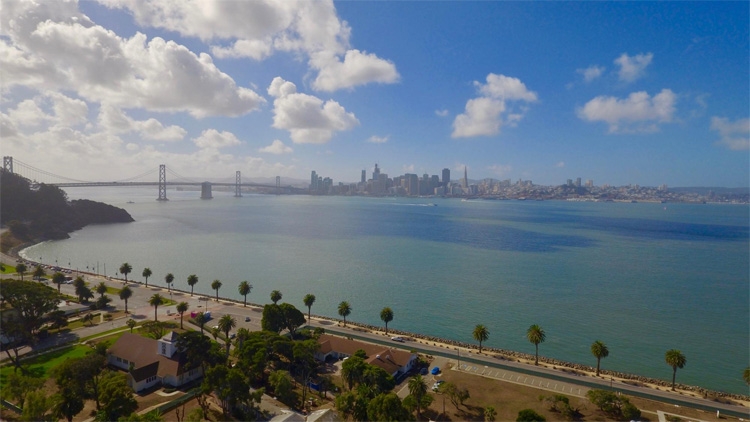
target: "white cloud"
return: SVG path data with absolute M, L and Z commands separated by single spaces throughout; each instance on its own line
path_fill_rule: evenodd
M 259 152 L 275 154 L 277 155 L 291 153 L 294 151 L 291 147 L 287 146 L 281 141 L 277 139 L 272 142 L 271 145 L 258 149 Z
M 446 109 L 441 109 L 443 110 L 435 110 L 435 114 L 440 117 L 446 117 L 449 113 L 450 112 Z
M 486 167 L 494 174 L 499 177 L 506 177 L 512 170 L 512 166 L 510 165 L 501 165 L 495 164 L 491 166 Z
M 620 57 L 614 60 L 614 63 L 620 67 L 618 74 L 621 81 L 632 82 L 643 76 L 645 69 L 651 62 L 654 54 L 650 52 L 646 54 L 641 53 L 631 57 L 627 53 L 623 53 Z
M 8 111 L 8 118 L 17 126 L 21 126 L 30 127 L 37 126 L 49 120 L 51 116 L 47 115 L 38 105 L 36 100 L 30 99 L 19 102 L 15 108 Z
M 4 70 L 4 90 L 19 85 L 44 90 L 71 90 L 87 101 L 103 101 L 122 107 L 174 112 L 185 111 L 196 117 L 215 115 L 238 116 L 257 109 L 265 100 L 249 88 L 237 87 L 231 77 L 217 69 L 210 56 L 204 53 L 197 55 L 182 45 L 156 37 L 148 41 L 144 34 L 138 33 L 128 39 L 119 37 L 112 31 L 95 24 L 77 10 L 77 2 L 16 2 L 11 0 L 3 3 L 3 11 L 0 15 L 0 28 L 11 43 L 0 42 L 0 65 Z
M 577 69 L 578 73 L 582 74 L 585 82 L 590 82 L 600 77 L 605 71 L 605 67 L 593 65 L 585 69 Z
M 379 144 L 388 142 L 390 136 L 380 137 L 379 137 L 375 135 L 372 136 L 366 140 L 366 142 Z
M 565 162 L 561 161 L 557 163 L 556 162 L 555 167 L 560 168 L 566 167 L 565 166 Z
M 396 83 L 400 78 L 395 66 L 392 62 L 350 47 L 351 29 L 347 23 L 339 19 L 332 0 L 310 2 L 279 0 L 240 1 L 208 0 L 189 2 L 176 2 L 169 0 L 157 0 L 146 2 L 131 0 L 98 0 L 110 7 L 124 8 L 130 11 L 140 26 L 156 27 L 178 32 L 184 36 L 197 37 L 206 42 L 213 43 L 211 50 L 216 57 L 223 58 L 248 57 L 257 60 L 263 60 L 278 51 L 291 53 L 307 57 L 309 67 L 318 72 L 311 86 L 316 90 L 329 91 L 349 88 L 370 83 Z
M 215 129 L 207 129 L 202 132 L 201 135 L 193 139 L 193 141 L 199 148 L 206 149 L 218 149 L 229 146 L 234 146 L 242 143 L 237 139 L 235 135 L 227 131 L 219 131 Z
M 104 130 L 116 134 L 122 134 L 132 132 L 137 132 L 144 140 L 159 141 L 178 141 L 183 139 L 187 133 L 183 128 L 173 125 L 166 127 L 160 122 L 153 118 L 141 121 L 135 120 L 128 116 L 120 109 L 112 105 L 104 104 L 101 107 L 98 119 L 99 126 Z
M 750 118 L 738 119 L 732 123 L 728 118 L 715 116 L 711 120 L 711 130 L 717 131 L 722 138 L 716 143 L 731 150 L 740 151 L 750 149 Z
M 415 170 L 415 168 L 414 164 L 405 165 L 407 164 L 403 165 L 402 166 L 402 171 L 404 174 L 408 173 L 413 174 Z
M 474 84 L 482 96 L 467 101 L 464 113 L 457 115 L 454 120 L 452 138 L 496 135 L 504 123 L 514 127 L 522 118 L 528 108 L 522 107 L 515 112 L 508 112 L 504 122 L 502 114 L 508 110 L 508 103 L 512 101 L 534 102 L 538 99 L 536 93 L 527 89 L 525 85 L 519 79 L 490 73 L 486 79 L 486 84 L 475 81 Z
M 608 123 L 610 133 L 627 132 L 651 132 L 658 131 L 658 123 L 665 123 L 671 121 L 675 112 L 676 95 L 670 89 L 664 89 L 658 94 L 651 98 L 646 91 L 633 92 L 625 99 L 603 96 L 596 97 L 577 110 L 578 117 L 589 122 L 602 121 Z
M 331 100 L 324 102 L 319 98 L 309 95 L 296 92 L 296 85 L 281 78 L 275 77 L 268 89 L 268 94 L 274 97 L 274 118 L 273 127 L 289 131 L 293 143 L 302 143 L 323 144 L 329 142 L 335 132 L 350 130 L 360 123 L 353 113 L 347 112 L 338 102 Z

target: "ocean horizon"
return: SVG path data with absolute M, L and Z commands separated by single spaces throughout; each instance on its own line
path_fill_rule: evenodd
M 136 219 L 134 223 L 90 226 L 71 234 L 71 239 L 36 244 L 20 252 L 27 259 L 85 270 L 113 276 L 124 261 L 134 268 L 128 279 L 142 281 L 141 272 L 147 266 L 154 272 L 148 284 L 163 285 L 166 272 L 175 274 L 174 286 L 186 290 L 188 274 L 199 275 L 196 293 L 213 294 L 211 280 L 223 281 L 219 296 L 242 300 L 236 286 L 245 279 L 254 286 L 247 301 L 268 304 L 271 290 L 280 290 L 285 301 L 306 312 L 302 299 L 307 292 L 317 295 L 312 313 L 337 318 L 337 304 L 346 299 L 354 309 L 348 320 L 380 326 L 379 311 L 387 305 L 395 312 L 390 328 L 471 343 L 473 326 L 483 324 L 491 331 L 486 346 L 531 353 L 535 347 L 524 338 L 529 325 L 540 324 L 548 336 L 538 349 L 541 356 L 593 366 L 596 362 L 589 349 L 595 339 L 607 344 L 611 355 L 602 361 L 602 368 L 671 381 L 672 369 L 663 360 L 667 349 L 681 349 L 688 364 L 677 372 L 677 381 L 718 391 L 748 394 L 741 374 L 750 361 L 750 209 L 749 205 L 569 202 L 565 201 L 461 201 L 457 199 L 247 195 L 236 199 L 228 192 L 214 192 L 214 200 L 200 200 L 198 192 L 168 190 L 168 202 L 156 202 L 153 188 L 65 189 L 71 199 L 86 198 L 125 208 Z

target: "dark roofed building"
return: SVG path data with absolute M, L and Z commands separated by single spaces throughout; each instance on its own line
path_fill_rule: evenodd
M 177 387 L 202 376 L 202 368 L 196 368 L 186 371 L 182 354 L 177 352 L 176 343 L 178 334 L 172 331 L 160 339 L 156 340 L 133 334 L 125 333 L 108 351 L 108 363 L 113 366 L 128 371 L 128 381 L 133 390 L 138 392 L 158 384 Z

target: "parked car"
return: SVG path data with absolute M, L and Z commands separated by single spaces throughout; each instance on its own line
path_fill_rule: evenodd
M 246 317 L 245 318 L 245 322 L 250 322 L 251 320 L 252 319 L 248 316 Z
M 403 343 L 404 342 L 404 338 L 397 336 L 391 338 L 392 341 L 401 342 Z

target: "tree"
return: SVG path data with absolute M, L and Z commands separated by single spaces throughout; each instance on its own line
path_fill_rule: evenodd
M 282 315 L 284 327 L 289 330 L 290 333 L 293 339 L 297 328 L 301 326 L 305 323 L 305 319 L 304 314 L 291 304 L 287 303 L 282 303 L 279 307 Z
M 211 287 L 213 289 L 216 291 L 216 301 L 218 302 L 219 299 L 218 294 L 220 287 L 221 289 L 222 283 L 220 280 L 217 279 L 212 282 Z
M 164 299 L 161 295 L 157 294 L 153 294 L 149 300 L 149 305 L 154 306 L 155 310 L 155 321 L 157 321 L 157 312 L 158 306 L 164 303 Z
M 270 295 L 270 297 L 273 303 L 276 304 L 277 304 L 278 301 L 282 299 L 282 294 L 281 292 L 277 290 L 273 290 Z
M 479 342 L 479 354 L 482 350 L 482 343 L 488 339 L 490 334 L 488 329 L 482 324 L 479 324 L 475 326 L 472 334 L 474 339 Z
M 107 371 L 100 382 L 99 400 L 102 408 L 96 419 L 106 421 L 115 421 L 123 416 L 127 416 L 134 412 L 138 408 L 138 404 L 133 396 L 133 392 L 127 383 L 126 375 L 119 372 Z
M 599 376 L 600 372 L 600 359 L 608 357 L 609 353 L 607 346 L 603 343 L 597 339 L 591 346 L 591 352 L 597 360 L 596 376 Z
M 6 317 L 7 313 L 3 314 L 4 320 L 2 324 L 4 333 L 11 341 L 5 348 L 6 353 L 17 368 L 19 368 L 18 351 L 22 347 L 33 342 L 38 331 L 44 322 L 44 315 L 57 309 L 60 298 L 59 294 L 43 284 L 17 280 L 0 279 L 0 298 L 11 306 L 16 311 L 15 315 Z M 15 358 L 9 353 L 13 350 Z
M 204 327 L 205 323 L 209 320 L 207 316 L 203 312 L 199 312 L 196 316 L 195 318 L 195 322 L 199 325 L 201 331 L 201 335 L 202 335 L 204 331 Z
M 341 377 L 346 383 L 348 388 L 351 390 L 354 386 L 362 381 L 365 369 L 366 363 L 362 357 L 356 356 L 351 356 L 341 364 Z
M 745 368 L 743 372 L 743 379 L 747 385 L 750 385 L 750 366 L 749 366 Z
M 22 263 L 20 263 L 15 267 L 16 273 L 18 273 L 21 277 L 21 281 L 23 281 L 23 277 L 25 272 L 27 272 L 28 269 L 26 265 Z
M 127 279 L 129 273 L 132 272 L 132 267 L 129 263 L 125 262 L 119 268 L 119 272 L 125 276 L 125 283 L 127 283 L 128 279 L 128 277 Z
M 393 312 L 390 307 L 385 307 L 380 311 L 380 316 L 381 320 L 385 323 L 385 332 L 387 336 L 388 334 L 388 323 L 393 320 L 394 316 Z
M 439 387 L 439 391 L 444 394 L 448 396 L 451 402 L 456 408 L 458 411 L 460 405 L 464 405 L 465 401 L 470 398 L 470 394 L 467 388 L 462 388 L 451 382 L 446 382 Z
M 107 291 L 107 287 L 103 281 L 96 286 L 95 291 L 99 294 L 102 298 Z
M 176 343 L 176 348 L 182 353 L 184 353 L 185 365 L 186 370 L 201 368 L 206 371 L 208 367 L 216 365 L 223 361 L 225 358 L 223 351 L 219 351 L 219 355 L 213 353 L 214 343 L 207 337 L 202 334 L 195 331 L 186 331 L 178 335 Z
M 191 287 L 191 296 L 193 296 L 193 292 L 195 284 L 199 281 L 198 277 L 194 274 L 192 274 L 188 276 L 187 281 L 188 285 Z
M 152 270 L 149 268 L 147 267 L 143 269 L 142 275 L 145 279 L 145 286 L 148 287 L 148 279 L 152 274 Z
M 367 404 L 367 416 L 370 421 L 404 421 L 411 420 L 413 417 L 403 405 L 398 396 L 394 392 L 382 393 L 378 395 Z
M 64 310 L 56 310 L 49 313 L 47 319 L 53 329 L 60 329 L 68 325 L 68 320 Z
M 679 350 L 675 349 L 669 349 L 665 354 L 665 360 L 667 364 L 673 368 L 672 389 L 674 392 L 675 388 L 675 384 L 676 372 L 678 368 L 682 369 L 686 364 L 686 358 Z
M 128 311 L 128 299 L 132 296 L 133 292 L 131 288 L 130 287 L 126 285 L 120 290 L 119 294 L 119 298 L 125 302 L 125 312 L 127 315 Z
M 544 331 L 540 326 L 534 324 L 529 327 L 526 335 L 528 340 L 535 345 L 536 352 L 535 355 L 535 365 L 538 365 L 538 345 L 545 341 L 546 335 Z
M 126 324 L 130 329 L 130 333 L 132 333 L 134 328 L 137 326 L 137 322 L 133 319 L 132 318 L 127 320 Z
M 166 283 L 168 287 L 168 291 L 171 291 L 171 284 L 174 280 L 174 276 L 172 273 L 168 273 L 165 277 L 165 283 Z
M 72 422 L 74 416 L 81 412 L 84 407 L 84 401 L 83 397 L 71 388 L 67 387 L 65 388 L 61 388 L 59 392 L 52 397 L 52 415 L 59 419 L 63 418 L 70 422 Z
M 218 324 L 219 330 L 225 333 L 225 339 L 227 357 L 229 354 L 230 344 L 229 333 L 232 329 L 236 327 L 236 320 L 230 315 L 228 314 L 223 316 L 219 320 Z
M 586 393 L 586 397 L 601 410 L 609 416 L 618 420 L 639 420 L 641 416 L 641 412 L 637 407 L 630 403 L 629 399 L 623 395 L 619 395 L 609 391 L 597 389 L 591 389 Z
M 23 408 L 26 396 L 29 392 L 42 388 L 45 380 L 41 378 L 35 378 L 24 375 L 19 375 L 14 372 L 8 374 L 3 383 L 3 387 L 0 391 L 0 393 L 4 399 L 14 402 L 18 407 Z
M 345 327 L 346 325 L 346 317 L 351 314 L 352 310 L 351 306 L 350 305 L 347 301 L 342 301 L 338 306 L 338 314 L 343 317 L 344 325 Z
M 316 299 L 315 295 L 311 294 L 306 294 L 303 299 L 303 301 L 304 305 L 308 307 L 308 322 L 310 321 L 311 309 L 311 308 L 314 303 Z
M 519 410 L 516 422 L 545 422 L 546 418 L 538 413 L 531 409 L 524 409 L 520 411 Z
M 428 395 L 427 384 L 421 375 L 417 374 L 409 380 L 408 384 L 409 394 L 414 399 L 416 406 L 417 415 L 417 419 L 419 419 L 421 415 L 421 408 L 423 404 L 422 398 Z
M 52 282 L 58 286 L 58 293 L 60 293 L 61 284 L 64 284 L 65 280 L 65 275 L 60 272 L 55 272 L 52 277 Z
M 93 314 L 89 312 L 81 318 L 82 323 L 86 324 L 87 323 L 91 325 L 93 325 Z
M 251 291 L 253 287 L 248 281 L 242 281 L 239 285 L 238 290 L 240 294 L 244 296 L 244 300 L 243 307 L 246 307 L 247 300 L 247 296 Z
M 35 390 L 29 392 L 26 397 L 26 406 L 22 409 L 21 421 L 44 421 L 49 419 L 47 413 L 52 406 L 52 401 L 48 398 L 43 390 Z
M 177 304 L 176 309 L 177 311 L 180 315 L 180 329 L 183 329 L 183 317 L 184 313 L 188 310 L 188 303 L 186 302 L 181 302 Z
M 33 274 L 33 278 L 38 279 L 44 276 L 45 274 L 45 272 L 43 268 L 39 265 L 37 265 L 34 270 Z
M 487 406 L 484 410 L 484 421 L 487 422 L 494 422 L 497 415 L 497 413 L 496 409 L 492 406 Z
M 269 384 L 273 389 L 276 395 L 280 401 L 288 405 L 292 405 L 294 396 L 293 385 L 291 377 L 287 371 L 277 370 L 271 373 L 269 377 Z

